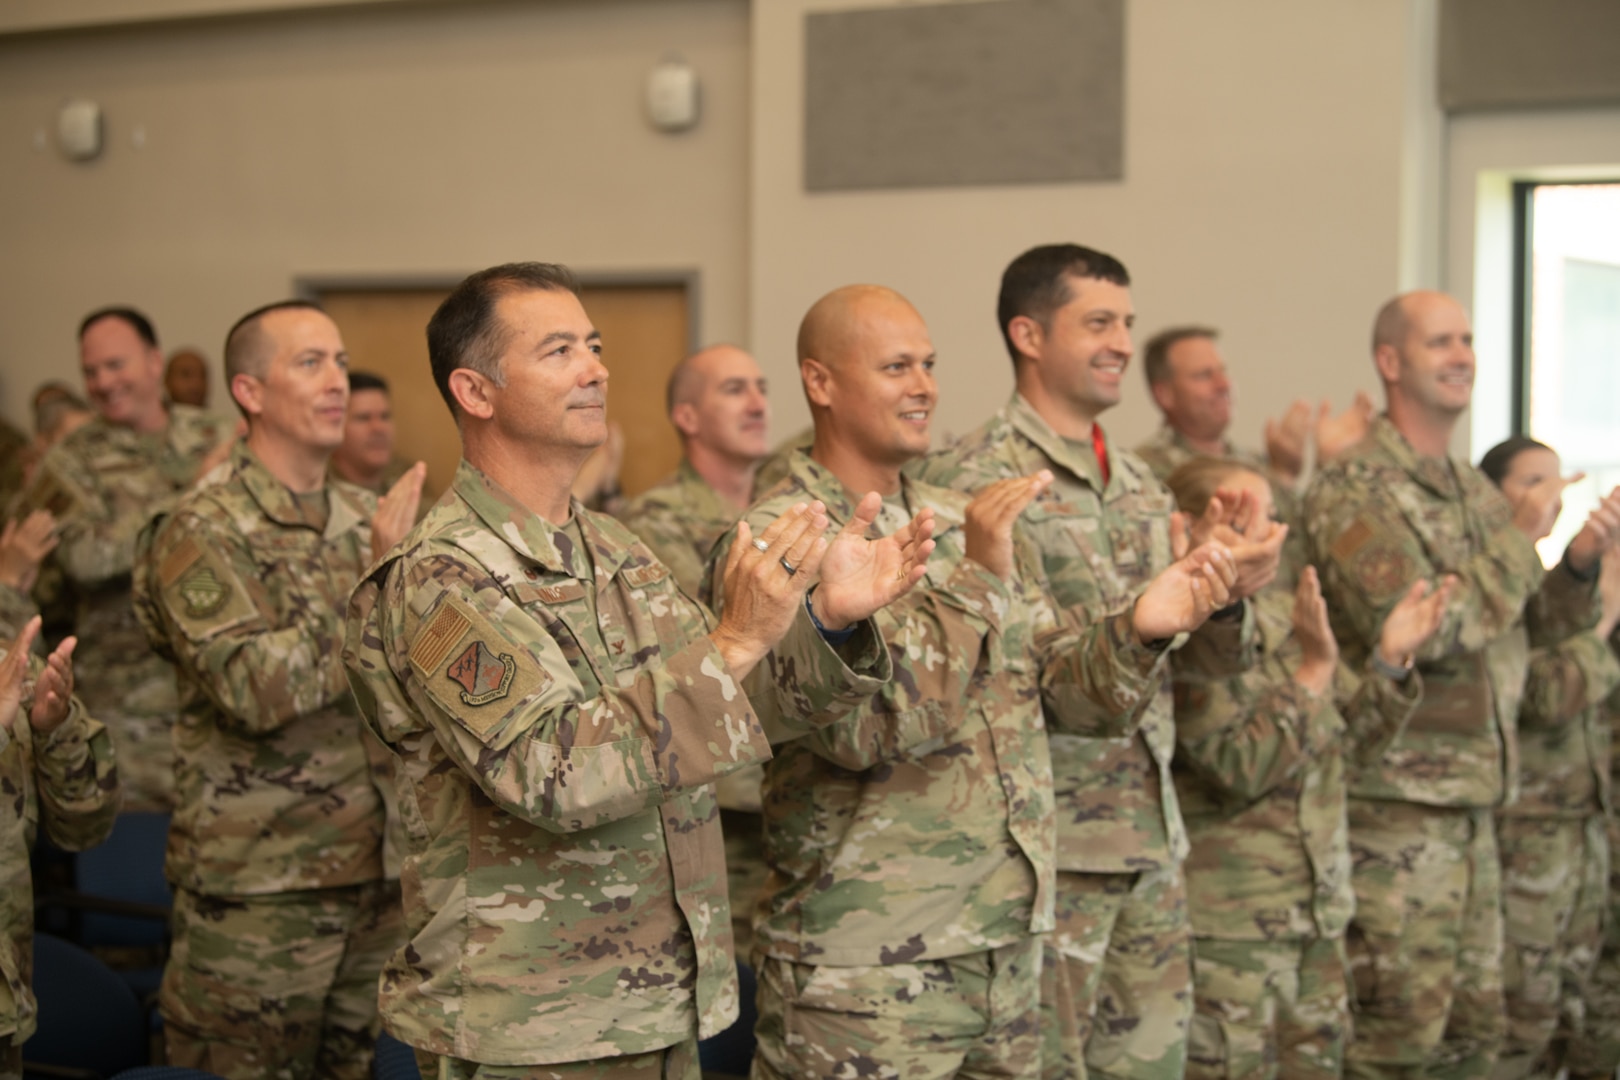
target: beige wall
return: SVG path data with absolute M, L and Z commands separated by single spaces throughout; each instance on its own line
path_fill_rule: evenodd
M 1134 0 L 1128 5 L 1126 180 L 1112 183 L 806 195 L 801 175 L 803 13 L 879 0 L 549 0 L 533 3 L 409 3 L 0 38 L 0 245 L 0 412 L 21 420 L 27 391 L 43 377 L 74 375 L 73 323 L 91 306 L 122 300 L 150 309 L 170 346 L 193 341 L 213 355 L 232 316 L 311 277 L 444 278 L 505 258 L 557 258 L 588 272 L 700 270 L 702 338 L 751 342 L 776 384 L 780 432 L 805 421 L 791 350 L 798 316 L 821 291 L 856 279 L 888 283 L 911 295 L 931 323 L 942 355 L 940 433 L 967 431 L 1011 388 L 993 316 L 995 284 L 1006 260 L 1033 243 L 1072 238 L 1118 253 L 1133 270 L 1140 338 L 1175 320 L 1218 324 L 1240 386 L 1236 431 L 1247 442 L 1297 394 L 1341 400 L 1372 382 L 1364 344 L 1373 308 L 1399 286 L 1433 282 L 1429 237 L 1439 235 L 1431 160 L 1440 128 L 1422 109 L 1433 93 L 1425 55 L 1432 0 L 1361 0 L 1357 4 L 1303 5 L 1287 0 Z M 656 135 L 641 117 L 644 73 L 669 50 L 681 51 L 703 75 L 705 120 L 695 133 Z M 32 144 L 68 95 L 94 96 L 106 106 L 110 146 L 102 160 L 80 167 Z M 1135 373 L 1110 428 L 1134 442 L 1154 421 Z M 141 0 L 162 16 L 180 0 Z
M 803 13 L 832 7 L 870 6 L 870 0 L 758 0 L 753 4 L 754 92 L 750 311 L 755 343 L 777 385 L 795 384 L 791 354 L 795 323 L 811 301 L 829 288 L 860 279 L 890 285 L 910 296 L 930 323 L 941 358 L 942 402 L 935 434 L 967 431 L 1011 390 L 1011 374 L 994 321 L 994 298 L 1000 272 L 1010 257 L 1036 243 L 1073 239 L 1117 254 L 1132 271 L 1141 339 L 1170 322 L 1195 321 L 1219 325 L 1240 392 L 1236 421 L 1239 438 L 1256 441 L 1262 421 L 1300 394 L 1346 401 L 1355 389 L 1373 385 L 1366 343 L 1375 306 L 1434 262 L 1408 236 L 1412 228 L 1439 230 L 1436 222 L 1409 209 L 1428 197 L 1423 125 L 1406 123 L 1408 99 L 1433 101 L 1433 92 L 1408 95 L 1411 80 L 1433 80 L 1421 51 L 1408 48 L 1433 6 L 1399 0 L 1304 5 L 1291 0 L 1132 0 L 1127 6 L 1126 171 L 1124 182 L 806 195 L 801 180 Z M 1133 370 L 1126 401 L 1107 426 L 1132 442 L 1149 432 L 1154 421 L 1143 384 Z M 784 429 L 807 415 L 796 391 L 777 408 Z
M 167 346 L 197 343 L 216 361 L 224 331 L 236 315 L 310 277 L 447 277 L 511 258 L 553 259 L 596 273 L 697 269 L 701 274 L 701 334 L 737 339 L 746 335 L 748 14 L 745 0 L 550 0 L 536 4 L 383 5 L 355 10 L 0 39 L 0 412 L 21 422 L 31 388 L 44 377 L 77 377 L 73 329 L 82 313 L 111 301 L 137 304 L 154 316 Z M 644 74 L 669 51 L 681 53 L 703 78 L 705 116 L 699 129 L 675 137 L 655 133 L 642 117 Z M 68 96 L 89 96 L 104 104 L 110 145 L 100 160 L 77 166 L 32 142 Z M 145 129 L 144 148 L 131 145 L 134 127 Z

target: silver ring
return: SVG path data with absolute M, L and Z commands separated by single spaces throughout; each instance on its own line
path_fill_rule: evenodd
M 797 568 L 790 563 L 785 557 L 779 559 L 781 566 L 787 571 L 790 576 L 796 573 Z
M 758 551 L 763 552 L 767 551 L 770 545 L 762 539 L 757 537 L 752 540 L 752 544 Z

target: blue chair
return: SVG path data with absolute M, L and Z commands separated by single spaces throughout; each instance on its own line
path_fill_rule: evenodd
M 372 1069 L 373 1080 L 422 1080 L 414 1049 L 384 1031 L 378 1037 Z
M 144 1008 L 124 980 L 88 951 L 49 935 L 35 934 L 33 987 L 39 1008 L 37 1031 L 23 1046 L 25 1078 L 101 1080 L 147 1063 L 148 1031 Z
M 156 812 L 130 812 L 119 815 L 106 842 L 73 857 L 72 889 L 41 889 L 36 900 L 37 925 L 71 938 L 109 960 L 141 1000 L 150 1002 L 157 993 L 167 952 L 172 895 L 163 873 L 170 815 Z
M 757 983 L 755 974 L 748 964 L 739 961 L 737 965 L 739 984 L 740 1005 L 738 1018 L 729 1028 L 699 1043 L 699 1061 L 702 1072 L 737 1077 L 747 1077 L 750 1073 L 756 1047 L 755 1027 L 757 1019 Z

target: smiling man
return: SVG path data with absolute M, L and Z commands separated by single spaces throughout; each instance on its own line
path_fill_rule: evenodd
M 677 471 L 631 501 L 621 518 L 672 571 L 678 584 L 694 597 L 700 592 L 704 562 L 715 540 L 734 524 L 750 501 L 757 465 L 769 453 L 768 428 L 770 415 L 766 380 L 756 360 L 741 348 L 716 344 L 687 357 L 671 374 L 667 389 L 668 414 L 681 439 L 684 457 Z
M 1356 910 L 1347 939 L 1356 1008 L 1345 1071 L 1349 1077 L 1492 1076 L 1505 1031 L 1501 965 L 1503 944 L 1499 861 L 1491 808 L 1515 800 L 1518 781 L 1516 720 L 1531 646 L 1556 642 L 1598 621 L 1596 582 L 1605 539 L 1589 522 L 1552 572 L 1544 572 L 1532 541 L 1550 531 L 1564 482 L 1552 474 L 1511 506 L 1483 474 L 1448 453 L 1449 441 L 1472 396 L 1475 362 L 1469 316 L 1453 298 L 1426 290 L 1395 297 L 1378 312 L 1373 332 L 1373 357 L 1388 403 L 1365 440 L 1320 471 L 1305 497 L 1310 547 L 1345 663 L 1362 665 L 1377 642 L 1381 622 L 1415 580 L 1450 572 L 1460 577 L 1440 629 L 1416 655 L 1426 694 L 1405 728 L 1380 759 L 1351 776 L 1348 812 Z
M 937 392 L 934 349 L 924 320 L 905 298 L 887 288 L 858 284 L 833 291 L 810 308 L 799 333 L 800 372 L 814 421 L 813 445 L 791 455 L 786 479 L 750 510 L 748 520 L 762 523 L 797 500 L 818 499 L 836 523 L 852 518 L 860 491 L 877 491 L 885 497 L 877 531 L 895 531 L 916 514 L 932 514 L 938 544 L 922 584 L 876 616 L 893 655 L 895 679 L 848 718 L 820 733 L 783 741 L 766 770 L 765 845 L 772 872 L 757 923 L 761 1013 L 756 1077 L 949 1076 L 1039 1077 L 1042 935 L 1054 925 L 1053 777 L 1041 703 L 1055 722 L 1086 723 L 1092 736 L 1126 738 L 1160 694 L 1173 637 L 1198 627 L 1225 600 L 1234 575 L 1228 552 L 1214 544 L 1174 564 L 1131 604 L 1075 620 L 1059 616 L 1017 522 L 1054 477 L 1037 469 L 989 483 L 971 495 L 915 480 L 901 470 L 927 453 Z
M 368 564 L 405 534 L 414 517 L 424 467 L 415 465 L 384 498 L 327 477 L 328 458 L 343 438 L 347 397 L 347 352 L 333 320 L 308 301 L 284 301 L 244 315 L 227 335 L 224 358 L 230 391 L 249 428 L 227 463 L 143 534 L 135 601 L 154 643 L 176 662 L 183 706 L 176 728 L 176 802 L 165 872 L 175 887 L 173 947 L 159 996 L 168 1062 L 234 1080 L 368 1077 L 377 1027 L 376 982 L 384 960 L 403 937 L 397 871 L 384 865 L 386 752 L 365 730 L 348 687 L 340 652 L 347 597 Z
M 1057 842 L 1056 930 L 1049 938 L 1043 985 L 1044 1075 L 1051 1078 L 1094 1076 L 1179 1080 L 1184 1069 L 1191 1002 L 1191 942 L 1181 865 L 1188 844 L 1169 769 L 1175 740 L 1171 686 L 1160 678 L 1137 725 L 1112 737 L 1096 737 L 1106 719 L 1095 705 L 1074 716 L 1047 715 L 1056 794 Z M 1073 243 L 1031 248 L 1004 270 L 998 302 L 1000 327 L 1015 370 L 1015 397 L 984 425 L 929 461 L 923 477 L 969 492 L 1000 480 L 1048 469 L 1055 479 L 1024 514 L 1055 600 L 1072 617 L 1090 621 L 1128 609 L 1174 559 L 1173 499 L 1141 459 L 1109 442 L 1097 420 L 1120 401 L 1123 378 L 1133 355 L 1134 308 L 1127 269 L 1111 256 Z M 1206 621 L 1189 642 L 1178 642 L 1177 665 L 1231 672 L 1244 664 L 1245 608 L 1236 604 Z M 1255 545 L 1238 561 L 1244 577 L 1233 597 L 1247 595 L 1274 574 L 1286 530 L 1256 522 Z
M 738 1000 L 714 781 L 769 755 L 765 724 L 803 729 L 827 723 L 876 690 L 891 668 L 867 617 L 921 579 L 930 542 L 924 522 L 900 539 L 865 540 L 877 497 L 856 524 L 827 543 L 823 507 L 801 502 L 739 545 L 724 574 L 725 613 L 718 620 L 674 584 L 669 571 L 627 528 L 569 497 L 582 464 L 607 437 L 608 366 L 571 274 L 557 264 L 519 263 L 487 268 L 458 284 L 428 322 L 431 373 L 459 428 L 464 456 L 449 492 L 353 593 L 345 655 L 362 712 L 396 755 L 395 782 L 408 824 L 403 876 L 410 942 L 388 961 L 379 990 L 387 1030 L 415 1048 L 427 1080 L 638 1077 L 698 1080 L 697 1042 L 735 1020 Z M 804 595 L 817 574 L 819 628 L 812 624 Z
M 106 308 L 86 316 L 79 330 L 80 357 L 86 391 L 99 416 L 62 439 L 45 455 L 24 498 L 25 509 L 47 508 L 58 518 L 60 542 L 52 557 L 78 599 L 73 628 L 78 637 L 79 693 L 92 713 L 107 726 L 116 744 L 129 807 L 167 810 L 173 789 L 171 729 L 178 707 L 172 668 L 153 652 L 134 614 L 129 594 L 136 536 L 151 516 L 171 506 L 182 491 L 228 455 L 232 433 L 230 422 L 185 404 L 164 405 L 164 361 L 152 323 L 140 312 L 127 308 Z

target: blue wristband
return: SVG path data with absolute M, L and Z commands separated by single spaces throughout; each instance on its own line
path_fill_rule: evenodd
M 828 644 L 834 646 L 842 645 L 850 639 L 858 629 L 858 625 L 841 630 L 830 630 L 823 625 L 815 615 L 811 601 L 811 596 L 815 589 L 814 585 L 805 595 L 805 606 L 810 619 L 817 631 Z

